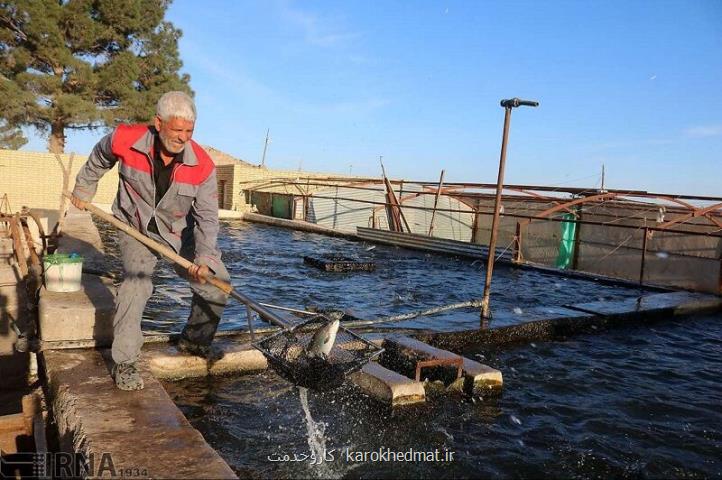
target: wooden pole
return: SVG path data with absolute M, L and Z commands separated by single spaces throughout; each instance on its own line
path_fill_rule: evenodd
M 59 154 L 55 154 L 55 157 L 60 166 L 63 178 L 62 192 L 69 191 L 69 185 L 70 175 L 74 159 L 74 153 L 71 152 L 67 168 L 65 167 Z M 68 207 L 68 199 L 65 195 L 61 194 L 60 199 L 58 222 L 55 227 L 55 234 L 57 235 L 61 233 L 64 220 Z
M 411 232 L 410 228 L 403 212 L 400 207 L 400 203 L 396 196 L 390 181 L 386 175 L 385 168 L 382 160 L 383 156 L 379 156 L 379 160 L 381 165 L 384 185 L 385 183 L 387 202 L 387 212 L 393 226 L 392 230 L 394 231 L 403 232 L 403 227 L 401 223 L 403 221 L 409 234 Z
M 21 275 L 22 279 L 25 279 L 28 274 L 27 258 L 25 254 L 25 247 L 22 242 L 22 237 L 20 231 L 20 218 L 18 213 L 9 218 L 10 231 L 13 243 L 13 246 L 16 259 Z

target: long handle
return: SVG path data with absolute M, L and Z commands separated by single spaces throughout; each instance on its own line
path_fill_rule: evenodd
M 87 203 L 85 209 L 124 232 L 158 253 L 187 270 L 193 263 L 179 255 L 174 251 L 168 247 L 144 235 L 132 227 L 100 209 L 91 203 Z M 272 312 L 248 297 L 237 291 L 228 283 L 210 274 L 204 277 L 209 283 L 248 306 L 255 311 L 263 318 L 270 322 L 284 329 L 292 329 L 292 326 Z M 72 194 L 65 190 L 64 195 L 69 198 L 72 198 Z

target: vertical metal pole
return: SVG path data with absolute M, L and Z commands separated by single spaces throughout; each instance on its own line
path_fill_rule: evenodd
M 495 258 L 495 252 L 499 214 L 504 176 L 508 136 L 512 106 L 506 106 L 504 123 L 502 144 L 497 182 L 494 212 L 488 249 L 488 254 L 485 281 L 481 310 L 482 324 L 484 319 L 490 318 L 489 302 L 490 296 L 490 289 Z
M 722 251 L 720 255 L 719 270 L 719 290 L 718 292 L 721 296 L 722 294 Z
M 480 202 L 477 200 L 476 204 L 473 210 L 474 214 L 472 225 L 472 230 L 471 243 L 474 244 L 478 243 L 478 238 L 477 240 L 478 234 L 479 210 L 479 206 Z
M 269 136 L 270 128 L 268 128 L 265 140 L 263 153 L 262 158 L 261 166 L 265 168 L 265 163 L 267 148 L 269 141 Z
M 644 226 L 644 232 L 642 248 L 642 255 L 641 259 L 640 272 L 639 281 L 640 285 L 643 284 L 646 256 L 647 246 L 649 231 L 648 227 Z
M 522 236 L 522 230 L 521 221 L 517 221 L 516 228 L 514 247 L 513 256 L 513 261 L 516 263 L 521 263 L 522 253 L 521 254 Z
M 574 249 L 572 261 L 572 270 L 577 270 L 578 268 L 579 255 L 580 243 L 580 231 L 583 225 L 580 223 L 582 215 L 582 210 L 578 208 L 575 228 L 574 243 Z

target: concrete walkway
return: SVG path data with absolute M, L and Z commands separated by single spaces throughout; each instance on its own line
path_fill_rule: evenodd
M 40 354 L 46 377 L 48 397 L 59 432 L 60 447 L 63 451 L 79 453 L 99 459 L 108 453 L 117 476 L 125 475 L 146 478 L 235 478 L 235 474 L 226 463 L 205 441 L 201 434 L 192 427 L 150 371 L 147 362 L 140 362 L 146 389 L 133 392 L 120 391 L 115 386 L 110 374 L 112 363 L 108 350 L 83 349 L 69 350 L 48 349 Z M 62 293 L 42 291 L 39 307 L 40 335 L 44 342 L 93 339 L 98 344 L 110 345 L 112 338 L 112 319 L 114 292 L 111 285 L 100 277 L 83 274 L 83 291 Z M 58 251 L 79 253 L 85 258 L 84 266 L 100 271 L 105 270 L 102 242 L 89 213 L 75 212 L 66 217 Z M 97 471 L 88 473 L 92 477 L 99 476 Z
M 42 362 L 45 366 L 51 407 L 58 426 L 60 446 L 63 451 L 80 453 L 99 459 L 104 453 L 109 454 L 116 471 L 140 472 L 134 476 L 144 478 L 237 478 L 226 462 L 205 442 L 201 434 L 191 426 L 161 385 L 144 366 L 142 373 L 146 388 L 140 391 L 126 392 L 117 389 L 110 376 L 111 361 L 108 350 L 85 350 L 42 351 Z M 89 476 L 95 477 L 98 472 L 92 472 Z

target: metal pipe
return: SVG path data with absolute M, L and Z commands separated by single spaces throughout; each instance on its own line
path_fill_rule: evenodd
M 579 253 L 581 241 L 581 237 L 580 232 L 581 228 L 581 224 L 575 224 L 574 247 L 572 262 L 572 269 L 577 270 L 579 259 Z M 577 219 L 580 219 L 582 214 L 581 210 L 578 210 L 577 215 L 578 215 Z
M 506 157 L 506 153 L 511 115 L 511 107 L 506 107 L 505 112 L 502 143 L 497 181 L 497 185 L 489 244 L 489 250 L 490 254 L 488 255 L 485 276 L 484 290 L 482 300 L 481 314 L 482 320 L 490 318 L 489 304 L 490 298 L 490 289 L 492 277 L 495 255 L 494 255 L 498 231 L 497 228 L 503 183 Z
M 478 202 L 477 205 L 475 209 L 474 210 L 474 216 L 472 222 L 472 231 L 471 238 L 470 242 L 475 244 L 476 242 L 477 244 L 478 229 L 478 225 L 479 219 L 480 214 L 478 210 Z
M 515 240 L 514 250 L 512 256 L 514 262 L 519 264 L 522 260 L 522 229 L 521 222 L 517 221 L 516 227 Z
M 269 129 L 268 127 L 267 132 L 265 139 L 263 152 L 262 156 L 261 167 L 265 167 L 265 162 L 268 144 L 269 143 L 269 139 L 270 127 Z
M 641 286 L 643 283 L 645 267 L 647 247 L 648 238 L 650 233 L 648 227 L 645 226 L 644 229 L 642 249 L 641 258 L 640 273 L 639 282 Z
M 489 306 L 490 296 L 490 291 L 495 255 L 495 250 L 498 231 L 498 226 L 503 185 L 508 137 L 512 108 L 520 106 L 538 106 L 538 102 L 521 100 L 517 98 L 501 101 L 501 106 L 505 108 L 505 113 L 502 142 L 496 190 L 495 203 L 489 245 L 489 254 L 487 260 L 487 265 L 482 303 L 481 314 L 482 328 L 485 324 L 484 320 L 491 317 Z
M 669 228 L 661 229 L 654 227 L 647 227 L 652 231 L 662 231 L 672 233 L 684 234 L 700 236 L 707 236 L 717 238 L 722 238 L 722 236 L 716 232 L 701 232 L 689 230 L 673 229 Z M 607 226 L 616 228 L 637 230 L 640 226 L 620 224 L 616 224 L 609 222 L 602 222 L 586 220 L 572 220 L 578 225 L 588 225 Z M 549 217 L 541 217 L 509 213 L 505 213 L 506 217 L 521 219 L 532 221 L 565 222 L 569 222 L 570 220 L 561 219 Z M 386 202 L 380 202 L 347 197 L 315 197 L 332 200 L 339 200 L 363 203 L 382 206 L 393 204 Z M 471 214 L 476 213 L 472 210 L 437 208 L 437 211 L 449 213 L 464 213 Z M 430 211 L 431 207 L 426 207 L 410 205 L 405 205 L 404 208 L 415 210 Z M 493 215 L 493 212 L 481 211 L 477 211 L 476 215 Z M 308 222 L 311 225 L 320 229 L 324 227 Z M 265 216 L 260 214 L 249 214 L 254 215 Z M 266 217 L 278 220 L 273 217 Z
M 722 201 L 722 197 L 712 196 L 669 194 L 639 190 L 617 189 L 605 189 L 605 192 L 623 195 L 650 197 L 665 197 L 673 199 L 679 199 L 713 201 Z M 504 187 L 509 189 L 560 192 L 578 194 L 600 191 L 597 187 L 570 187 L 541 185 L 509 184 Z M 309 180 L 360 183 L 379 183 L 379 178 L 356 178 L 350 179 L 346 177 L 298 177 L 299 181 Z M 447 187 L 460 187 L 486 189 L 492 189 L 496 186 L 492 184 L 467 182 L 446 182 Z M 403 180 L 408 184 L 416 184 L 430 186 L 434 186 L 439 182 L 431 181 Z M 262 181 L 274 181 L 282 184 L 295 182 L 282 177 L 269 178 Z M 241 185 L 258 183 L 259 179 L 237 183 Z M 393 184 L 400 183 L 400 180 L 388 179 Z M 313 183 L 309 185 L 322 185 Z

